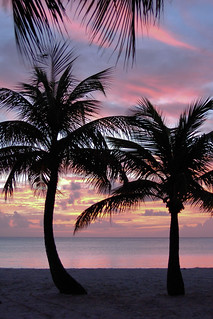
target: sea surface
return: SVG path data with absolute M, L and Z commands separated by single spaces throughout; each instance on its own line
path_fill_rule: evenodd
M 62 262 L 66 268 L 167 268 L 169 243 L 167 238 L 82 238 L 72 237 L 70 238 L 56 238 L 57 249 Z M 0 267 L 13 268 L 48 268 L 43 238 L 22 238 L 0 238 Z M 180 238 L 180 262 L 182 268 L 207 267 L 213 267 L 213 238 Z

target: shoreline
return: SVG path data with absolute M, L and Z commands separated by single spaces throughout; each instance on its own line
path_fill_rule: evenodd
M 68 269 L 69 273 L 84 286 L 89 294 L 82 296 L 63 295 L 58 292 L 52 281 L 49 269 L 17 268 L 0 268 L 0 319 L 42 319 L 46 318 L 57 319 L 84 319 L 88 318 L 93 319 L 156 319 L 160 318 L 169 319 L 177 318 L 186 319 L 192 318 L 201 319 L 213 319 L 213 305 L 212 301 L 213 291 L 213 268 L 181 268 L 185 286 L 186 296 L 172 297 L 168 296 L 166 290 L 166 277 L 167 269 L 163 268 L 123 268 L 119 269 L 111 268 L 85 269 Z

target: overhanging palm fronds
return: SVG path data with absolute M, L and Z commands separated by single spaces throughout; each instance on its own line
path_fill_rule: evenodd
M 128 60 L 131 56 L 134 61 L 136 46 L 136 32 L 139 26 L 147 25 L 152 21 L 158 19 L 163 8 L 163 0 L 149 0 L 151 1 L 143 0 L 108 0 L 104 1 L 100 0 L 96 1 L 92 0 L 91 1 L 85 0 L 72 0 L 78 3 L 78 12 L 80 13 L 84 12 L 83 21 L 87 19 L 88 27 L 91 31 L 91 40 L 97 39 L 101 46 L 110 45 L 115 41 L 116 44 L 115 51 L 118 47 L 118 59 L 125 48 L 125 60 Z
M 63 16 L 65 13 L 65 9 L 63 5 L 63 1 L 57 0 L 51 0 L 53 1 L 45 0 L 35 0 L 31 1 L 27 0 L 11 0 L 13 13 L 14 24 L 14 28 L 16 40 L 19 50 L 31 59 L 35 54 L 34 50 L 38 48 L 38 44 L 43 44 L 46 38 L 52 34 L 51 27 L 50 28 L 51 22 L 54 22 L 56 27 L 60 28 L 60 23 L 63 22 Z
M 163 9 L 164 0 L 104 0 L 67 0 L 77 3 L 77 12 L 83 12 L 83 21 L 87 19 L 88 25 L 91 31 L 91 36 L 92 40 L 97 39 L 101 46 L 110 45 L 115 41 L 115 51 L 118 47 L 118 59 L 124 49 L 125 51 L 125 60 L 128 60 L 131 56 L 134 61 L 136 46 L 136 33 L 139 26 L 147 25 L 151 22 L 154 23 L 158 20 Z M 31 1 L 27 0 L 11 0 L 13 13 L 15 37 L 19 50 L 31 59 L 35 55 L 35 51 L 41 47 L 52 34 L 52 26 L 59 30 L 61 26 L 65 27 L 64 21 L 65 13 L 64 1 L 58 0 L 35 0 Z

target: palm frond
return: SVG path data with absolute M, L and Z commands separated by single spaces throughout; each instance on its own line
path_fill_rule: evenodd
M 99 101 L 90 99 L 81 99 L 83 100 L 78 100 L 73 103 L 70 106 L 70 100 L 67 104 L 65 110 L 64 108 L 67 119 L 67 128 L 71 129 L 73 132 L 76 128 L 77 129 L 90 122 L 92 117 L 98 115 L 98 111 L 100 110 L 101 104 Z
M 197 130 L 201 128 L 202 125 L 206 119 L 209 111 L 213 110 L 213 101 L 212 99 L 208 99 L 204 100 L 200 99 L 190 106 L 188 110 L 183 113 L 180 117 L 179 124 L 178 124 L 176 136 L 178 136 L 181 140 L 181 136 L 184 140 L 187 136 L 187 140 L 193 136 L 194 137 L 198 132 Z
M 199 177 L 202 183 L 203 182 L 210 190 L 211 188 L 213 192 L 213 170 L 210 170 Z
M 60 31 L 60 23 L 63 22 L 63 16 L 65 13 L 65 9 L 62 3 L 62 1 L 58 0 L 48 1 L 50 0 L 41 1 L 43 0 L 35 0 L 31 1 L 25 0 L 11 0 L 12 4 L 14 24 L 14 29 L 17 46 L 21 53 L 23 53 L 30 59 L 35 56 L 35 50 L 37 52 L 38 44 L 41 46 L 46 38 L 50 37 L 52 35 L 51 26 L 52 21 Z
M 58 82 L 55 97 L 56 95 L 56 103 L 60 103 L 63 99 L 65 102 L 68 96 L 69 89 L 72 84 L 73 79 L 71 75 L 71 66 L 68 66 L 62 74 L 59 79 Z
M 105 135 L 109 134 L 112 135 L 125 136 L 129 138 L 132 131 L 132 128 L 131 123 L 128 116 L 119 115 L 117 116 L 111 116 L 100 118 L 91 122 L 92 125 L 96 125 L 101 132 L 104 132 Z
M 136 179 L 138 180 L 131 181 L 126 183 L 114 190 L 113 190 L 112 194 L 114 195 L 131 194 L 140 194 L 140 198 L 142 202 L 146 198 L 150 198 L 155 199 L 160 197 L 159 194 L 161 191 L 161 187 L 159 183 L 152 180 L 146 179 Z
M 213 193 L 207 190 L 206 190 L 199 185 L 196 186 L 198 187 L 194 187 L 191 193 L 191 197 L 189 199 L 189 204 L 190 202 L 192 204 L 200 207 L 198 208 L 204 211 L 209 212 L 213 215 Z
M 111 191 L 111 183 L 112 183 L 118 180 L 124 183 L 128 181 L 122 165 L 119 161 L 117 157 L 115 152 L 106 148 L 97 149 L 93 148 L 80 148 L 74 152 L 70 152 L 69 157 L 63 157 L 66 162 L 64 166 L 72 170 L 75 174 L 79 174 L 84 176 L 87 182 L 95 187 L 99 192 L 103 193 Z
M 74 153 L 71 159 L 69 168 L 71 169 L 73 173 L 79 175 L 83 175 L 89 184 L 93 185 L 98 191 L 102 193 L 109 192 L 111 189 L 111 185 L 109 177 L 109 166 L 110 158 L 109 160 L 110 153 L 105 150 L 102 151 L 93 149 L 87 149 L 83 148 L 85 149 L 80 149 Z M 106 160 L 106 154 L 108 157 L 109 161 Z
M 71 101 L 85 97 L 87 94 L 91 94 L 94 91 L 99 91 L 103 93 L 105 96 L 105 92 L 110 83 L 110 81 L 112 74 L 112 68 L 108 68 L 91 76 L 80 82 L 72 92 L 70 95 L 69 100 Z
M 12 196 L 15 186 L 16 188 L 16 181 L 20 178 L 24 178 L 30 180 L 31 173 L 36 162 L 38 163 L 41 159 L 47 153 L 42 150 L 34 148 L 30 146 L 22 147 L 24 146 L 11 146 L 13 147 L 8 147 L 0 149 L 0 173 L 2 174 L 9 173 L 3 188 L 3 192 L 5 195 L 5 199 L 7 199 L 8 195 Z
M 133 114 L 132 119 L 132 125 L 136 127 L 132 135 L 132 138 L 141 144 L 155 154 L 155 156 L 158 156 L 158 159 L 165 163 L 169 163 L 171 161 L 172 151 L 172 144 L 171 142 L 172 130 L 166 126 L 164 118 L 161 112 L 154 107 L 149 100 L 145 99 L 141 99 L 136 107 L 132 111 Z
M 45 72 L 49 72 L 49 81 L 52 82 L 56 82 L 57 77 L 67 69 L 71 70 L 74 62 L 77 58 L 74 54 L 74 49 L 70 47 L 70 42 L 68 41 L 59 41 L 55 42 L 55 40 L 52 44 L 52 40 L 51 38 L 50 42 L 45 43 L 41 48 L 41 52 L 39 55 L 39 52 L 35 58 L 34 65 L 40 69 L 45 69 Z
M 188 142 L 189 145 L 187 145 L 187 150 L 185 151 L 186 147 L 184 147 L 184 144 L 182 149 L 178 148 L 177 152 L 182 152 L 182 156 L 179 156 L 180 160 L 185 158 L 185 164 L 199 176 L 207 171 L 211 166 L 213 159 L 212 145 L 209 141 L 209 136 L 205 134 L 202 134 L 202 135 L 192 139 L 190 143 Z
M 168 138 L 168 135 L 170 132 L 168 128 L 165 123 L 165 120 L 161 111 L 160 111 L 155 107 L 152 104 L 148 99 L 144 98 L 143 98 L 138 101 L 138 105 L 132 109 L 133 116 L 132 117 L 132 122 L 133 126 L 135 120 L 135 125 L 147 132 L 148 135 L 149 131 L 154 137 L 155 132 L 159 133 L 164 136 L 165 134 L 165 140 L 169 139 Z
M 8 89 L 4 88 L 0 89 L 0 108 L 3 108 L 9 111 L 11 110 L 16 112 L 18 118 L 20 118 L 25 121 L 29 121 L 31 123 L 36 126 L 36 124 L 40 123 L 40 129 L 43 122 L 42 131 L 48 133 L 44 123 L 45 108 L 47 107 L 42 94 L 39 90 L 37 86 L 36 87 L 30 84 L 22 84 L 23 92 L 18 92 Z M 36 100 L 39 105 L 39 109 L 33 102 L 33 99 L 37 99 Z
M 15 162 L 17 161 L 19 157 L 19 153 L 23 154 L 23 153 L 32 148 L 29 146 L 11 146 L 7 147 L 2 147 L 0 150 L 0 172 L 1 174 L 8 173 L 12 167 L 13 167 Z
M 84 227 L 88 227 L 91 222 L 96 220 L 99 216 L 101 218 L 108 214 L 110 215 L 113 213 L 111 212 L 116 213 L 121 212 L 125 209 L 129 208 L 133 206 L 134 203 L 135 207 L 137 205 L 139 200 L 138 196 L 133 196 L 131 195 L 127 196 L 123 195 L 119 195 L 117 196 L 113 196 L 105 199 L 97 203 L 92 205 L 79 215 L 76 221 L 75 226 L 74 233 L 75 233 Z
M 128 127 L 127 119 L 129 118 L 122 116 L 112 116 L 101 118 L 88 122 L 83 125 L 82 121 L 76 117 L 76 112 L 78 116 L 78 114 L 75 109 L 72 117 L 72 108 L 70 108 L 71 111 L 69 119 L 69 128 L 72 124 L 71 131 L 66 130 L 66 137 L 63 138 L 57 143 L 61 144 L 60 148 L 63 149 L 66 147 L 72 147 L 73 143 L 82 147 L 84 146 L 91 147 L 95 145 L 97 147 L 102 145 L 105 146 L 105 138 L 106 134 L 116 134 L 118 135 L 125 134 L 127 137 L 130 130 L 132 129 Z M 100 137 L 100 133 L 103 134 L 102 138 L 98 144 L 95 142 L 98 136 Z
M 149 0 L 151 1 L 143 0 L 105 0 L 107 1 L 100 0 L 98 1 L 78 0 L 78 13 L 84 12 L 83 21 L 88 20 L 87 24 L 90 28 L 91 32 L 91 40 L 97 39 L 101 46 L 110 45 L 115 41 L 115 51 L 118 47 L 118 59 L 125 48 L 125 60 L 129 60 L 130 56 L 134 61 L 136 46 L 136 31 L 139 25 L 141 26 L 147 25 L 152 21 L 158 19 L 163 8 L 163 0 Z
M 47 143 L 46 138 L 40 130 L 39 130 L 34 126 L 29 123 L 22 121 L 6 121 L 0 123 L 0 145 L 1 147 L 13 145 L 20 145 L 24 146 L 29 145 L 34 146 L 35 144 L 39 145 L 40 144 L 44 146 Z
M 142 202 L 144 201 L 145 197 L 154 197 L 154 190 L 157 184 L 150 181 L 137 181 L 135 182 L 130 182 L 126 183 L 122 186 L 113 192 L 113 196 L 107 198 L 94 204 L 85 210 L 82 214 L 78 216 L 75 225 L 74 233 L 81 229 L 81 228 L 86 227 L 93 221 L 95 221 L 99 217 L 101 218 L 108 214 L 110 215 L 113 213 L 121 213 L 128 209 L 135 208 Z
M 21 94 L 10 89 L 5 88 L 1 88 L 0 91 L 0 109 L 3 108 L 4 108 L 9 111 L 12 110 L 12 111 L 16 111 L 19 116 L 21 111 L 23 107 L 27 107 L 26 108 L 30 106 L 30 102 Z
M 149 150 L 138 143 L 134 142 L 135 141 L 121 139 L 112 137 L 108 137 L 107 140 L 110 146 L 114 147 L 120 150 L 119 155 L 120 153 L 120 160 L 123 164 L 125 168 L 126 173 L 137 178 L 143 178 L 141 177 L 147 178 L 151 175 L 155 176 L 155 179 L 158 175 L 158 171 L 162 171 L 161 162 L 160 164 Z

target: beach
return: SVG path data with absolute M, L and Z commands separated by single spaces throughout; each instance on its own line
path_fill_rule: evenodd
M 48 269 L 22 269 L 0 268 L 0 319 L 43 319 L 47 318 L 54 319 L 135 319 L 143 318 L 148 319 L 156 319 L 160 318 L 169 319 L 175 318 L 184 319 L 198 318 L 203 319 L 213 319 L 213 268 L 194 268 L 182 269 L 182 274 L 184 279 L 186 294 L 185 296 L 173 297 L 168 296 L 166 290 L 166 269 L 69 269 L 68 272 L 84 286 L 89 294 L 81 296 L 62 295 L 58 292 L 53 283 Z

